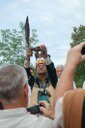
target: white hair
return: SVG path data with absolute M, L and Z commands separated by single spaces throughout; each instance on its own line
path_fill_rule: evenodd
M 10 65 L 4 66 L 1 68 L 0 69 L 0 99 L 5 99 L 9 101 L 10 101 L 17 98 L 19 92 L 22 87 L 24 86 L 28 79 L 27 78 L 26 72 L 24 68 L 21 66 L 12 64 Z
M 64 65 L 58 64 L 60 65 L 57 65 L 56 69 L 61 68 L 59 67 L 64 68 Z

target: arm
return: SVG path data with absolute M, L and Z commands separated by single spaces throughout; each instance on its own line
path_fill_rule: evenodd
M 46 63 L 46 65 L 48 73 L 50 80 L 51 83 L 54 88 L 55 88 L 58 80 L 55 67 L 53 62 L 51 61 L 50 57 L 47 53 L 47 49 L 45 45 L 41 45 L 40 47 L 41 51 L 41 55 L 44 59 L 45 57 Z
M 47 57 L 46 60 L 46 65 L 48 73 L 50 80 L 51 83 L 54 88 L 56 88 L 56 83 L 57 85 L 58 80 L 55 67 L 53 62 Z
M 80 43 L 82 44 L 77 45 L 73 48 L 70 49 L 72 50 L 69 50 L 68 54 L 67 59 L 64 70 L 61 76 L 57 87 L 56 88 L 54 101 L 54 105 L 55 105 L 58 98 L 63 96 L 65 92 L 72 89 L 73 80 L 74 74 L 75 69 L 78 64 L 84 61 L 85 61 L 85 55 L 82 55 L 81 52 L 82 49 L 85 45 L 85 43 Z
M 28 78 L 28 83 L 30 86 L 32 91 L 35 81 L 35 77 L 31 75 L 30 68 L 30 67 L 26 68 L 25 68 Z
M 24 58 L 26 58 L 24 62 L 24 65 L 28 78 L 31 76 L 30 69 L 30 65 L 29 61 L 31 56 L 32 56 L 32 51 L 29 47 L 26 52 L 26 57 Z
M 24 62 L 24 66 L 28 77 L 28 83 L 30 86 L 32 91 L 34 83 L 35 82 L 35 78 L 31 73 L 30 68 L 31 70 L 30 65 L 30 60 L 29 62 L 31 55 L 32 57 L 32 52 L 31 48 L 28 48 L 26 52 L 26 58 Z

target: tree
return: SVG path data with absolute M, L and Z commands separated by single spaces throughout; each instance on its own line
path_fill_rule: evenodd
M 23 65 L 24 61 L 25 45 L 25 35 L 24 28 L 24 24 L 25 23 L 21 22 L 19 24 L 19 30 L 14 29 L 10 30 L 11 29 L 0 30 L 0 38 L 1 36 L 0 43 L 0 65 L 6 64 L 8 63 L 12 64 L 16 64 Z M 32 31 L 32 36 L 30 38 L 30 42 L 32 45 L 38 42 L 38 38 L 37 40 L 38 37 L 36 33 L 37 32 L 34 28 Z
M 78 27 L 74 27 L 73 29 L 73 32 L 71 37 L 72 41 L 70 45 L 72 46 L 70 47 L 72 47 L 78 44 L 83 41 L 85 41 L 85 26 L 81 25 L 77 28 Z M 83 63 L 79 65 L 75 71 L 74 81 L 76 82 L 77 87 L 81 87 L 85 79 L 85 62 L 83 62 Z

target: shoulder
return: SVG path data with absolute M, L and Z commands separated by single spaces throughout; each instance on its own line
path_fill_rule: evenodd
M 50 119 L 44 116 L 37 117 L 36 115 L 30 114 L 29 119 L 29 120 L 31 123 L 32 124 L 33 124 L 35 128 L 54 128 L 53 125 L 53 120 Z
M 42 127 L 47 128 L 54 128 L 53 125 L 53 120 L 50 119 L 44 116 L 41 116 L 40 118 L 39 116 L 38 123 L 40 123 L 41 128 L 44 128 Z

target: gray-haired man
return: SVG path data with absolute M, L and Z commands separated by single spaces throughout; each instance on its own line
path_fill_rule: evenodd
M 44 117 L 38 118 L 35 116 L 29 113 L 26 108 L 29 103 L 28 95 L 29 91 L 28 86 L 27 80 L 28 81 L 26 73 L 24 68 L 20 66 L 16 65 L 7 65 L 9 66 L 5 66 L 1 68 L 0 69 L 0 103 L 2 104 L 3 108 L 3 110 L 1 107 L 0 114 L 0 127 L 3 128 L 35 128 L 44 128 L 42 127 L 48 128 L 52 128 L 53 126 L 53 121 L 51 119 Z M 48 117 L 52 118 L 52 114 L 48 112 L 47 115 Z M 43 102 L 44 106 L 44 110 L 46 105 L 46 104 Z M 47 110 L 46 111 L 47 113 Z

